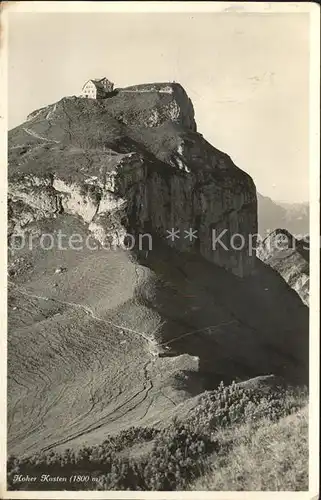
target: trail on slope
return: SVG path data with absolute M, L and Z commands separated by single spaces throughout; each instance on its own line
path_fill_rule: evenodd
M 47 301 L 50 300 L 68 306 L 82 309 L 86 314 L 90 314 L 92 318 L 96 320 L 120 330 L 129 332 L 141 337 L 153 346 L 155 346 L 156 342 L 147 337 L 145 334 L 121 325 L 116 324 L 111 321 L 98 317 L 89 306 L 66 301 L 60 299 L 44 296 L 37 295 L 27 291 L 18 286 L 12 282 L 8 281 L 18 292 L 25 296 L 38 299 Z
M 161 343 L 157 343 L 155 340 L 151 339 L 142 332 L 137 331 L 130 328 L 126 327 L 96 316 L 92 309 L 89 306 L 82 304 L 65 301 L 55 298 L 44 296 L 40 296 L 24 290 L 20 287 L 12 282 L 8 281 L 17 291 L 25 296 L 47 301 L 49 300 L 65 305 L 72 307 L 79 308 L 84 310 L 86 314 L 90 314 L 92 318 L 98 321 L 113 327 L 122 331 L 126 331 L 134 334 L 141 337 L 147 342 L 154 347 L 159 347 L 166 346 L 178 340 L 190 335 L 207 331 L 231 324 L 238 323 L 239 321 L 235 319 L 227 322 L 222 322 L 218 324 L 212 325 L 207 326 L 200 329 L 190 331 L 183 334 L 168 341 Z M 155 333 L 164 323 L 160 324 L 153 333 Z M 154 355 L 154 351 L 150 353 Z
M 144 419 L 148 413 L 155 397 L 149 398 L 150 392 L 155 388 L 148 369 L 153 362 L 153 357 L 146 361 L 142 367 L 142 373 L 143 377 L 141 380 L 142 385 L 127 395 L 126 400 L 121 401 L 103 415 L 84 425 L 84 428 L 72 429 L 80 416 L 68 423 L 66 430 L 67 435 L 58 437 L 52 442 L 46 443 L 42 448 L 43 451 L 48 450 L 75 440 L 106 426 L 118 420 L 124 418 L 128 419 L 127 415 L 132 412 L 138 407 L 144 405 L 139 420 Z M 186 336 L 210 330 L 228 324 L 236 322 L 235 320 L 205 327 L 201 329 L 190 331 L 178 337 L 162 343 L 158 345 L 155 340 L 151 340 L 147 335 L 143 333 L 99 317 L 95 313 L 88 305 L 71 302 L 30 292 L 8 280 L 8 283 L 12 285 L 19 293 L 29 298 L 33 298 L 38 300 L 51 301 L 71 307 L 75 309 L 80 309 L 97 321 L 113 327 L 122 331 L 131 333 L 143 339 L 150 348 L 146 351 L 154 357 L 157 353 L 157 347 L 165 346 L 173 342 Z M 42 417 L 36 428 L 29 430 L 30 435 L 39 429 L 39 425 L 43 425 L 45 415 L 49 412 L 49 408 L 46 408 L 46 412 Z M 93 394 L 90 400 L 90 407 L 86 412 L 85 416 L 89 416 L 95 405 L 95 399 Z M 52 401 L 50 407 L 54 405 L 56 401 Z M 156 329 L 162 328 L 163 322 Z M 84 420 L 84 415 L 81 416 L 82 420 Z M 160 390 L 159 392 L 166 397 Z M 55 398 L 59 399 L 60 395 Z
M 51 449 L 74 440 L 86 434 L 90 433 L 111 423 L 120 418 L 127 417 L 128 414 L 144 403 L 147 399 L 154 386 L 149 374 L 148 369 L 152 361 L 150 357 L 144 364 L 142 368 L 142 386 L 138 387 L 123 401 L 99 418 L 88 424 L 83 428 L 70 433 L 65 436 L 50 443 L 46 446 L 42 447 L 43 451 Z M 38 300 L 51 300 L 58 303 L 81 309 L 88 314 L 94 319 L 103 323 L 128 332 L 133 333 L 147 341 L 153 344 L 151 340 L 146 336 L 140 332 L 118 325 L 110 321 L 97 317 L 90 307 L 83 305 L 35 294 L 27 291 L 9 281 L 19 293 L 29 298 L 34 298 Z M 36 427 L 29 430 L 28 435 L 30 435 L 39 429 L 43 423 L 45 415 L 49 412 L 49 408 L 46 408 L 45 414 L 41 415 L 41 418 Z M 91 405 L 85 416 L 89 416 L 95 405 L 94 395 L 92 395 Z M 153 402 L 153 398 L 144 410 L 140 419 L 146 416 Z M 78 418 L 69 422 L 67 427 L 73 426 Z M 84 420 L 84 414 L 80 417 Z M 52 407 L 55 402 L 51 402 Z M 152 354 L 150 350 L 148 354 Z
M 49 139 L 41 136 L 32 130 L 27 128 L 23 127 L 23 130 L 29 135 L 38 139 L 43 140 L 47 142 L 50 142 L 59 143 L 59 141 L 53 139 Z

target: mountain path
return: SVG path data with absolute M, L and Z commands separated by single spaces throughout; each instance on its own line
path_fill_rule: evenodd
M 52 142 L 59 143 L 59 141 L 52 139 L 48 139 L 44 137 L 41 136 L 32 130 L 28 128 L 24 127 L 23 126 L 23 130 L 29 135 L 38 139 L 43 140 L 47 142 Z
M 88 314 L 95 320 L 125 332 L 129 332 L 144 339 L 147 343 L 149 347 L 148 351 L 153 357 L 144 362 L 142 369 L 142 373 L 143 377 L 140 385 L 123 400 L 117 404 L 105 414 L 101 415 L 92 422 L 77 430 L 73 429 L 80 417 L 75 418 L 69 422 L 66 429 L 67 433 L 66 437 L 61 437 L 43 447 L 41 451 L 47 451 L 56 447 L 67 443 L 108 425 L 120 418 L 125 418 L 138 407 L 142 407 L 142 412 L 139 418 L 140 422 L 146 417 L 154 400 L 154 396 L 150 394 L 155 389 L 149 368 L 153 362 L 153 358 L 158 356 L 157 348 L 161 346 L 165 346 L 173 342 L 186 336 L 217 328 L 236 322 L 236 320 L 226 322 L 191 331 L 169 341 L 159 344 L 149 338 L 143 333 L 107 320 L 97 316 L 91 308 L 87 305 L 66 301 L 59 299 L 33 293 L 14 283 L 8 279 L 8 284 L 12 285 L 19 293 L 29 298 L 34 298 L 38 300 L 51 301 L 74 308 L 83 310 L 87 314 Z M 28 435 L 35 433 L 43 426 L 46 415 L 60 397 L 62 393 L 59 393 L 45 410 L 39 408 L 39 422 L 28 431 Z M 95 394 L 90 390 L 90 405 L 85 414 L 81 416 L 82 420 L 93 412 L 96 402 Z M 161 391 L 156 391 L 167 398 L 175 406 L 175 402 L 171 400 Z M 162 322 L 155 330 L 161 328 L 164 322 Z M 94 381 L 90 380 L 89 386 Z
M 46 296 L 37 295 L 27 291 L 12 282 L 8 281 L 18 292 L 30 298 L 35 298 L 41 300 L 49 301 L 50 300 L 55 302 L 61 304 L 76 308 L 81 309 L 87 314 L 91 315 L 92 318 L 107 325 L 112 326 L 117 329 L 128 332 L 133 333 L 137 336 L 139 336 L 152 345 L 155 346 L 156 342 L 147 337 L 145 334 L 121 325 L 118 325 L 112 322 L 96 316 L 92 309 L 87 305 L 70 302 L 55 298 Z
M 65 301 L 56 298 L 45 296 L 40 296 L 27 291 L 23 289 L 8 279 L 8 283 L 12 285 L 15 289 L 23 295 L 41 300 L 49 301 L 50 300 L 61 304 L 80 309 L 83 309 L 85 313 L 91 315 L 92 318 L 107 325 L 112 326 L 117 329 L 129 332 L 139 336 L 154 347 L 159 347 L 166 346 L 178 340 L 190 335 L 207 331 L 231 324 L 238 323 L 239 321 L 235 319 L 227 322 L 223 322 L 187 332 L 168 341 L 158 344 L 155 340 L 151 339 L 143 333 L 112 322 L 96 316 L 92 309 L 89 306 L 82 304 Z M 155 333 L 164 323 L 164 322 L 156 328 L 153 333 Z M 154 356 L 156 356 L 157 352 L 149 351 Z

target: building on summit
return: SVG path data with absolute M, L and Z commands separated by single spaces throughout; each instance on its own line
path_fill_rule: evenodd
M 102 99 L 108 96 L 108 94 L 112 93 L 114 89 L 114 84 L 105 77 L 100 79 L 94 79 L 88 80 L 84 85 L 80 97 L 96 99 Z

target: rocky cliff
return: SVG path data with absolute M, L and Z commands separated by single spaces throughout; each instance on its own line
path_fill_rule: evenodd
M 278 272 L 293 290 L 297 292 L 304 304 L 309 305 L 309 244 L 308 240 L 298 240 L 285 229 L 277 229 L 268 235 L 257 249 L 257 253 L 259 258 Z
M 90 100 L 74 97 L 66 98 L 30 114 L 26 122 L 9 132 L 9 179 L 10 233 L 20 231 L 32 220 L 64 213 L 80 216 L 85 221 L 96 238 L 104 245 L 123 245 L 127 233 L 149 232 L 162 238 L 180 251 L 197 252 L 207 259 L 241 276 L 250 274 L 254 265 L 254 256 L 248 250 L 248 234 L 257 232 L 257 206 L 255 186 L 251 178 L 236 166 L 228 156 L 214 148 L 197 131 L 192 103 L 180 85 L 164 83 L 143 85 L 117 90 L 112 97 L 102 100 Z M 243 249 L 233 249 L 230 243 L 234 233 L 239 233 L 245 242 Z M 171 241 L 167 231 L 176 230 L 179 237 Z M 212 244 L 223 230 L 224 234 L 221 240 L 224 244 Z M 191 228 L 197 238 L 187 236 Z

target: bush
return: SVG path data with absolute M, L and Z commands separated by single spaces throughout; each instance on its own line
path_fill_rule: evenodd
M 7 472 L 8 489 L 14 490 L 19 489 L 37 489 L 41 490 L 52 489 L 60 489 L 62 485 L 57 482 L 47 483 L 40 483 L 41 474 L 48 474 L 53 477 L 62 476 L 69 478 L 73 476 L 90 476 L 90 481 L 81 484 L 81 489 L 97 489 L 98 482 L 94 479 L 104 477 L 104 484 L 110 489 L 125 489 L 133 486 L 132 472 L 128 460 L 116 456 L 118 452 L 131 446 L 136 442 L 150 441 L 160 432 L 156 429 L 150 428 L 139 428 L 131 427 L 114 436 L 108 436 L 99 446 L 85 446 L 76 451 L 68 448 L 61 453 L 52 451 L 36 454 L 30 457 L 19 459 L 10 455 L 7 464 Z M 39 481 L 32 483 L 26 482 L 14 484 L 13 480 L 16 473 L 25 476 L 37 476 Z M 79 490 L 79 482 L 69 482 L 63 485 L 63 489 Z
M 232 425 L 251 422 L 254 423 L 263 418 L 267 418 L 273 421 L 297 411 L 303 404 L 303 398 L 302 391 L 286 389 L 280 389 L 263 394 L 254 389 L 245 388 L 238 385 L 234 382 L 230 385 L 226 387 L 222 381 L 216 390 L 209 392 L 205 392 L 200 399 L 200 403 L 190 416 L 189 420 L 199 432 L 202 432 Z
M 194 432 L 192 427 L 174 421 L 172 425 L 167 429 L 163 430 L 156 438 L 152 450 L 144 464 L 144 475 L 145 489 L 150 490 L 178 490 L 183 489 L 187 481 L 193 476 L 197 477 L 200 473 L 200 457 L 212 452 L 217 444 L 211 436 Z

